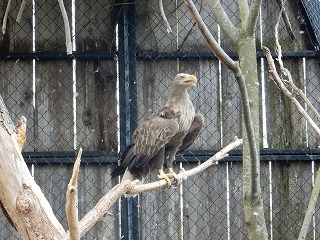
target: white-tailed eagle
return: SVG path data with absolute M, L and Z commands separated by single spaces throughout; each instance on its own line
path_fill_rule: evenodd
M 170 178 L 174 178 L 176 174 L 173 170 L 172 165 L 176 155 L 182 155 L 194 141 L 198 135 L 203 125 L 204 119 L 203 115 L 199 114 L 195 114 L 195 110 L 189 96 L 187 91 L 189 87 L 196 86 L 197 78 L 193 75 L 181 73 L 174 78 L 170 88 L 170 95 L 165 105 L 152 114 L 143 122 L 135 130 L 132 137 L 132 144 L 126 148 L 121 157 L 121 166 L 117 167 L 112 173 L 112 177 L 124 174 L 122 181 L 127 180 L 143 180 L 146 175 L 150 172 L 155 171 L 159 172 L 158 178 L 167 180 L 169 186 L 171 183 Z M 163 173 L 164 166 L 168 168 L 168 173 Z

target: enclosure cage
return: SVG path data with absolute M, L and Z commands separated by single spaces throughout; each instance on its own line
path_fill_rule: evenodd
M 198 138 L 185 155 L 176 159 L 174 167 L 177 172 L 182 167 L 186 170 L 198 165 L 237 137 L 242 137 L 242 113 L 239 87 L 231 70 L 222 64 L 211 51 L 183 1 L 163 1 L 164 12 L 171 28 L 170 33 L 161 13 L 159 0 L 118 1 L 106 0 L 87 1 L 83 0 L 64 0 L 72 34 L 72 54 L 66 53 L 64 24 L 58 1 L 48 0 L 27 1 L 20 22 L 16 20 L 22 1 L 0 1 L 0 15 L 3 20 L 9 2 L 11 2 L 5 32 L 0 34 L 0 93 L 15 123 L 22 115 L 27 118 L 27 142 L 23 151 L 23 156 L 36 182 L 41 188 L 63 226 L 67 228 L 65 213 L 65 191 L 71 175 L 76 153 L 81 146 L 84 150 L 78 182 L 79 190 L 79 218 L 85 215 L 105 193 L 118 183 L 119 179 L 111 179 L 111 172 L 118 164 L 119 156 L 131 141 L 131 136 L 136 126 L 167 100 L 169 84 L 177 73 L 184 72 L 196 75 L 199 80 L 198 86 L 188 91 L 197 111 L 205 116 L 205 125 Z M 135 198 L 122 199 L 110 209 L 110 213 L 82 238 L 87 239 L 247 239 L 242 202 L 242 154 L 240 148 L 233 151 L 217 165 L 198 175 L 188 179 L 177 188 L 169 188 L 141 194 Z M 261 184 L 269 239 L 294 239 L 299 232 L 307 206 L 320 158 L 319 138 L 291 102 L 271 80 L 261 46 L 267 46 L 274 52 L 274 27 L 280 12 L 279 1 L 263 1 L 256 29 L 258 72 L 260 97 L 261 169 Z M 285 65 L 290 71 L 297 86 L 304 92 L 316 109 L 320 111 L 320 67 L 319 58 L 320 28 L 320 1 L 289 0 L 284 3 L 293 35 L 289 33 L 286 21 L 280 20 L 279 35 Z M 236 50 L 217 24 L 206 1 L 196 0 L 195 5 L 216 40 L 231 58 L 238 59 Z M 238 1 L 228 0 L 221 4 L 235 26 L 241 26 Z M 2 239 L 20 239 L 18 235 L 1 212 L 0 217 L 0 233 Z M 320 207 L 318 203 L 309 232 L 308 239 L 318 239 L 320 235 Z M 157 180 L 156 174 L 151 174 L 146 181 Z

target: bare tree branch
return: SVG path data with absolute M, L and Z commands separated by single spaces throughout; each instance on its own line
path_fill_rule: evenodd
M 187 171 L 186 172 L 183 168 L 177 175 L 178 180 L 179 178 L 179 182 L 188 178 L 203 171 L 209 167 L 214 165 L 218 163 L 218 161 L 224 158 L 229 155 L 227 153 L 231 150 L 239 146 L 243 143 L 242 139 L 236 139 L 228 145 L 222 149 L 213 156 L 198 166 L 194 168 Z M 135 185 L 132 189 L 127 192 L 129 194 L 136 194 L 144 192 L 152 191 L 158 189 L 167 187 L 167 183 L 168 184 L 166 180 L 162 179 L 163 180 L 156 181 L 152 183 L 150 183 L 139 185 Z
M 79 222 L 79 228 L 80 236 L 82 236 L 88 231 L 100 220 L 106 215 L 109 214 L 109 210 L 116 201 L 122 196 L 127 193 L 130 194 L 136 194 L 150 191 L 167 187 L 167 180 L 160 180 L 154 182 L 140 185 L 136 185 L 134 181 L 126 181 L 117 185 L 110 190 L 105 196 L 101 198 L 94 208 L 89 211 Z M 243 144 L 242 139 L 235 139 L 234 141 L 222 149 L 213 156 L 200 165 L 190 170 L 186 171 L 182 169 L 180 173 L 177 174 L 179 180 L 185 180 L 190 177 L 218 163 L 218 161 L 229 155 L 228 152 L 237 147 Z M 69 234 L 66 234 L 63 239 L 68 240 L 69 238 Z
M 242 73 L 238 62 L 232 60 L 219 45 L 215 40 L 203 21 L 192 0 L 183 0 L 189 9 L 196 23 L 198 28 L 201 32 L 207 41 L 209 48 L 213 51 L 220 61 L 233 71 L 237 80 L 241 94 L 242 107 L 243 107 L 245 124 L 247 133 L 250 150 L 250 154 L 252 159 L 251 170 L 251 183 L 251 191 L 254 196 L 258 196 L 258 189 L 259 181 L 257 178 L 259 171 L 259 155 L 257 149 L 257 145 L 253 127 L 253 124 L 249 100 L 247 88 L 244 76 Z M 219 2 L 220 8 L 221 6 Z
M 239 32 L 238 28 L 234 26 L 230 19 L 227 15 L 222 6 L 219 0 L 207 0 L 208 3 L 215 18 L 215 19 L 220 26 L 222 30 L 227 37 L 228 38 L 230 39 L 233 44 L 236 44 L 239 38 Z
M 19 23 L 21 19 L 23 13 L 26 5 L 26 0 L 22 0 L 21 3 L 21 4 L 16 20 L 16 22 Z
M 293 41 L 296 38 L 291 26 L 288 16 L 286 12 L 285 6 L 284 5 L 284 1 L 282 0 L 277 0 L 278 6 L 279 4 L 280 9 L 284 9 L 281 11 L 282 17 L 283 18 L 287 31 L 287 32 Z
M 9 0 L 6 8 L 5 14 L 3 19 L 3 23 L 2 30 L 3 36 L 6 32 L 6 28 L 8 17 L 8 16 L 10 9 L 12 0 Z
M 267 47 L 263 47 L 263 50 L 265 55 L 267 59 L 269 71 L 272 75 L 272 79 L 276 82 L 279 87 L 287 96 L 297 108 L 299 111 L 308 122 L 310 125 L 317 133 L 320 137 L 320 129 L 317 125 L 311 118 L 295 97 L 295 95 L 290 92 L 279 75 L 276 70 L 276 66 L 275 65 L 269 49 Z
M 219 60 L 232 70 L 236 70 L 237 66 L 236 62 L 231 59 L 219 45 L 210 32 L 206 25 L 203 21 L 199 13 L 192 0 L 184 0 L 185 3 L 189 9 L 191 14 L 195 21 L 198 28 L 206 40 L 208 44 L 209 47 Z
M 61 11 L 63 18 L 65 30 L 66 40 L 66 44 L 67 54 L 72 54 L 72 49 L 71 34 L 69 22 L 66 10 L 64 5 L 63 0 L 58 0 Z
M 78 209 L 77 205 L 78 199 L 78 194 L 77 184 L 78 174 L 80 169 L 80 165 L 82 152 L 82 148 L 80 148 L 74 165 L 73 172 L 72 176 L 68 185 L 66 195 L 66 215 L 69 228 L 69 236 L 71 240 L 79 240 L 80 238 L 79 228 L 78 215 Z
M 159 0 L 159 4 L 160 10 L 161 15 L 165 23 L 167 28 L 167 32 L 170 33 L 172 32 L 172 30 L 165 14 L 163 5 L 163 1 L 161 0 Z

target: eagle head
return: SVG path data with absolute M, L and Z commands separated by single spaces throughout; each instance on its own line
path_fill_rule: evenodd
M 173 85 L 178 86 L 181 88 L 186 87 L 184 88 L 192 87 L 196 86 L 197 82 L 197 78 L 196 76 L 184 73 L 180 73 L 176 75 L 176 76 L 173 80 Z

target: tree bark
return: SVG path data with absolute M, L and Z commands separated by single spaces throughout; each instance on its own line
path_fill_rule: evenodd
M 257 69 L 255 37 L 253 36 L 248 36 L 243 38 L 242 38 L 238 44 L 238 51 L 240 63 L 240 67 L 244 76 L 245 80 L 250 108 L 252 122 L 252 126 L 254 131 L 255 145 L 256 143 L 255 149 L 251 149 L 249 145 L 249 141 L 247 133 L 246 124 L 243 124 L 243 143 L 243 192 L 244 206 L 245 220 L 249 237 L 249 239 L 268 239 L 268 237 L 265 220 L 264 213 L 260 182 L 260 158 L 259 154 L 256 154 L 256 159 L 252 158 L 252 151 L 259 153 L 259 141 L 260 137 L 259 132 L 259 84 L 258 80 Z
M 23 239 L 61 239 L 65 232 L 62 226 L 56 218 L 49 203 L 46 199 L 38 185 L 34 181 L 22 156 L 15 138 L 14 128 L 15 129 L 8 112 L 4 104 L 3 100 L 0 95 L 0 162 L 0 201 L 2 206 L 10 217 L 12 223 Z

